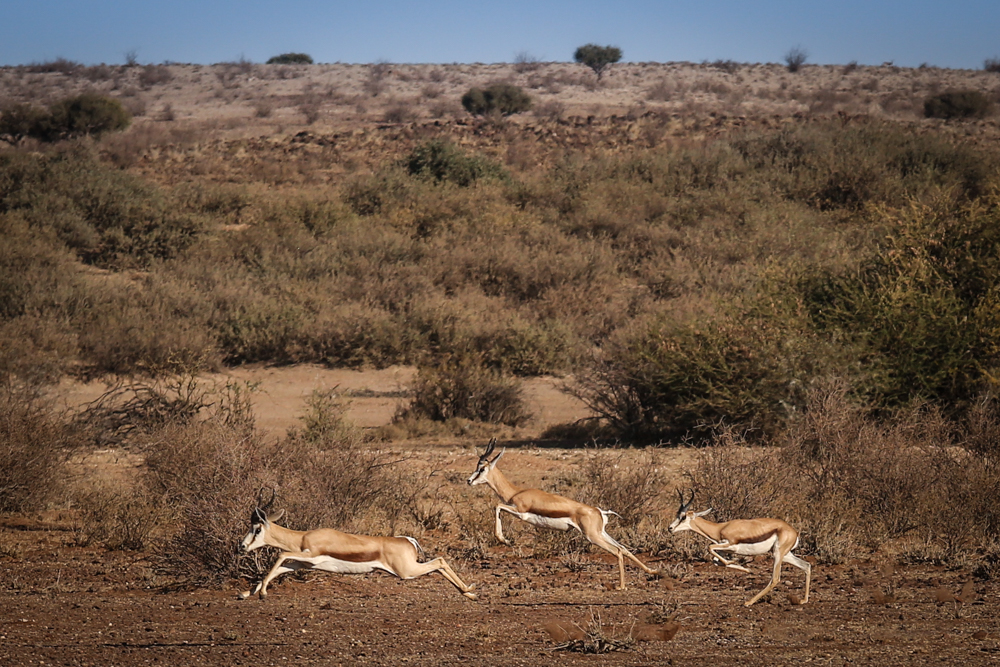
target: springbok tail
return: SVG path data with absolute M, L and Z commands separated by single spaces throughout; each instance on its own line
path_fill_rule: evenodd
M 415 538 L 407 536 L 396 536 L 397 538 L 401 538 L 406 540 L 410 542 L 414 546 L 417 551 L 418 555 L 422 558 L 426 558 L 426 553 L 422 547 Z

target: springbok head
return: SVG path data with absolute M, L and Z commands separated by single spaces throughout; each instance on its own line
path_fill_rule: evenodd
M 266 545 L 266 534 L 272 523 L 280 519 L 284 514 L 284 510 L 268 513 L 276 498 L 276 492 L 272 487 L 270 499 L 266 503 L 262 503 L 264 488 L 258 491 L 256 502 L 250 517 L 251 529 L 241 542 L 241 552 L 248 552 Z
M 490 457 L 496 446 L 496 437 L 490 440 L 485 451 L 479 458 L 476 470 L 467 480 L 469 485 L 474 485 L 486 483 L 488 474 L 495 466 L 505 451 L 505 448 L 491 460 Z
M 669 532 L 674 533 L 686 530 L 691 530 L 690 523 L 692 519 L 703 516 L 713 511 L 711 508 L 700 512 L 694 512 L 689 509 L 693 501 L 696 492 L 692 489 L 690 497 L 686 502 L 682 491 L 678 488 L 678 493 L 680 500 L 680 505 L 675 519 L 669 527 Z

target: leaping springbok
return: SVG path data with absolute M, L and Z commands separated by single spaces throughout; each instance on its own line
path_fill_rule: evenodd
M 490 459 L 496 445 L 495 437 L 489 443 L 484 453 L 479 458 L 477 468 L 467 481 L 469 485 L 487 484 L 503 501 L 495 509 L 495 535 L 500 542 L 510 544 L 503 534 L 500 512 L 505 511 L 527 522 L 540 527 L 564 531 L 575 528 L 591 543 L 606 550 L 618 558 L 620 581 L 618 590 L 625 590 L 624 558 L 627 557 L 648 574 L 659 574 L 639 560 L 625 547 L 609 536 L 605 529 L 608 516 L 617 513 L 591 506 L 551 493 L 531 488 L 520 488 L 511 483 L 495 466 L 505 450 Z
M 780 572 L 782 561 L 803 570 L 806 575 L 804 604 L 808 602 L 810 588 L 811 564 L 791 553 L 798 544 L 799 534 L 791 525 L 779 519 L 763 518 L 716 523 L 702 518 L 713 509 L 696 512 L 688 510 L 694 498 L 694 489 L 686 503 L 683 494 L 678 488 L 680 503 L 676 518 L 668 529 L 672 533 L 690 530 L 707 538 L 713 542 L 708 548 L 713 560 L 722 563 L 726 567 L 750 573 L 748 569 L 722 556 L 719 551 L 727 551 L 742 555 L 761 555 L 772 551 L 774 558 L 772 579 L 764 589 L 744 605 L 749 607 L 774 588 L 780 581 Z
M 437 570 L 466 597 L 475 600 L 474 585 L 466 585 L 442 557 L 424 563 L 418 562 L 418 555 L 422 550 L 416 540 L 410 537 L 387 537 L 354 535 L 327 528 L 308 531 L 291 530 L 274 523 L 283 516 L 284 510 L 268 514 L 268 510 L 274 502 L 275 494 L 273 490 L 270 500 L 261 507 L 262 491 L 258 493 L 256 506 L 251 514 L 251 530 L 241 541 L 241 550 L 245 553 L 267 545 L 279 548 L 282 552 L 268 574 L 253 590 L 240 593 L 241 600 L 259 592 L 261 600 L 266 598 L 268 583 L 282 574 L 301 569 L 315 569 L 344 574 L 364 574 L 380 568 L 402 579 L 412 579 Z

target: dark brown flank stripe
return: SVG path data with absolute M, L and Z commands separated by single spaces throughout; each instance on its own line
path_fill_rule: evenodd
M 528 510 L 528 512 L 541 516 L 554 519 L 572 517 L 572 513 L 568 511 L 552 510 L 539 511 L 537 510 Z
M 366 552 L 331 553 L 326 554 L 336 559 L 354 563 L 368 562 L 378 560 L 380 554 L 376 551 L 370 551 Z
M 752 537 L 741 539 L 741 543 L 759 543 L 771 538 L 776 534 L 777 530 L 772 530 L 758 537 Z

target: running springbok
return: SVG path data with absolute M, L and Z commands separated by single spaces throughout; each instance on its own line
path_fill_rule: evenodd
M 564 531 L 575 528 L 591 543 L 606 550 L 618 558 L 620 581 L 618 590 L 625 590 L 624 558 L 628 557 L 644 571 L 649 574 L 659 574 L 639 560 L 625 547 L 609 536 L 605 529 L 608 516 L 617 513 L 588 505 L 554 494 L 531 488 L 520 488 L 511 483 L 495 466 L 506 450 L 489 459 L 496 446 L 495 437 L 489 443 L 484 454 L 479 457 L 477 468 L 467 481 L 469 485 L 487 484 L 503 501 L 495 509 L 495 534 L 498 540 L 505 544 L 510 544 L 503 534 L 500 512 L 507 512 L 535 526 Z
M 315 569 L 344 574 L 364 574 L 378 569 L 386 571 L 402 579 L 412 579 L 437 570 L 466 597 L 475 601 L 474 585 L 466 585 L 442 557 L 423 563 L 417 561 L 422 549 L 415 539 L 408 537 L 387 537 L 354 535 L 327 528 L 308 531 L 291 530 L 274 523 L 283 516 L 284 510 L 267 514 L 275 498 L 274 490 L 268 503 L 261 507 L 262 491 L 258 493 L 256 506 L 251 514 L 251 530 L 241 541 L 241 551 L 245 553 L 264 546 L 273 546 L 282 550 L 270 572 L 253 590 L 240 593 L 241 600 L 259 592 L 261 600 L 266 598 L 268 583 L 282 574 L 301 569 Z
M 694 489 L 686 503 L 683 494 L 678 488 L 680 503 L 676 518 L 668 529 L 672 533 L 690 530 L 708 538 L 712 543 L 708 548 L 713 560 L 720 562 L 726 567 L 749 573 L 748 569 L 722 556 L 719 551 L 727 551 L 742 555 L 760 555 L 773 552 L 774 560 L 772 579 L 764 589 L 744 605 L 751 606 L 780 583 L 780 565 L 784 562 L 803 570 L 806 575 L 804 604 L 808 602 L 810 588 L 811 564 L 791 553 L 798 544 L 799 532 L 783 520 L 768 518 L 762 518 L 715 523 L 702 517 L 713 509 L 696 512 L 689 509 L 694 497 Z

